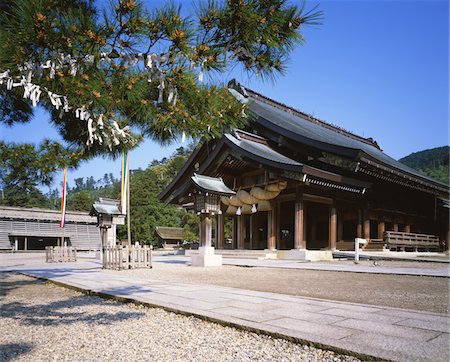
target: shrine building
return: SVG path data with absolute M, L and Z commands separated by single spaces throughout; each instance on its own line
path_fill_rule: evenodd
M 362 137 L 285 105 L 244 87 L 234 80 L 229 83 L 229 91 L 247 105 L 248 122 L 244 129 L 225 134 L 222 138 L 203 143 L 196 149 L 173 181 L 159 196 L 162 201 L 192 208 L 193 196 L 186 187 L 193 175 L 223 179 L 224 184 L 237 194 L 230 197 L 221 197 L 220 211 L 216 214 L 215 241 L 216 251 L 227 249 L 276 251 L 281 258 L 304 258 L 306 253 L 321 253 L 329 256 L 333 250 L 352 250 L 355 238 L 365 238 L 368 243 L 367 247 L 395 250 L 430 250 L 441 251 L 448 250 L 449 186 L 415 171 L 385 154 L 374 139 Z M 224 240 L 224 222 L 232 223 L 232 240 Z

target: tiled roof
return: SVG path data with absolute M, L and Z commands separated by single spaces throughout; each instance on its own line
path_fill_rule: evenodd
M 448 185 L 426 176 L 383 153 L 376 142 L 370 138 L 364 138 L 347 131 L 280 103 L 244 87 L 235 81 L 231 81 L 229 86 L 238 91 L 247 98 L 248 110 L 252 122 L 259 126 L 269 129 L 275 133 L 302 144 L 324 151 L 374 164 L 380 164 L 401 173 L 438 186 L 448 188 Z

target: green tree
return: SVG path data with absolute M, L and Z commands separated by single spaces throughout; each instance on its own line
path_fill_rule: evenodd
M 83 190 L 79 192 L 75 194 L 75 195 L 71 201 L 67 206 L 68 210 L 83 211 L 90 211 L 93 201 L 90 196 L 87 190 Z
M 305 25 L 317 23 L 321 16 L 320 12 L 288 4 L 286 0 L 248 0 L 201 3 L 196 14 L 189 14 L 170 2 L 158 9 L 147 10 L 142 2 L 133 0 L 117 0 L 115 5 L 107 8 L 88 0 L 3 0 L 0 15 L 0 116 L 0 121 L 11 125 L 29 120 L 34 106 L 38 103 L 50 112 L 52 122 L 64 141 L 59 157 L 46 160 L 36 158 L 33 162 L 38 163 L 48 179 L 62 165 L 74 166 L 84 159 L 101 154 L 116 156 L 123 150 L 135 147 L 145 136 L 168 143 L 183 136 L 213 138 L 232 128 L 241 126 L 245 121 L 245 105 L 240 103 L 222 86 L 201 82 L 205 72 L 220 71 L 239 65 L 250 73 L 272 78 L 281 72 L 293 48 L 304 40 L 300 32 Z

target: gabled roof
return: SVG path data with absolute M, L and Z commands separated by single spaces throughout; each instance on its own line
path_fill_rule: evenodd
M 189 181 L 187 177 L 189 174 L 189 169 L 196 169 L 196 172 L 202 172 L 206 171 L 219 160 L 232 155 L 237 155 L 247 164 L 272 170 L 281 175 L 286 171 L 296 174 L 299 177 L 308 177 L 308 182 L 322 184 L 345 191 L 364 193 L 364 190 L 370 187 L 370 183 L 343 176 L 300 163 L 280 153 L 268 144 L 264 138 L 241 130 L 236 130 L 234 133 L 226 134 L 219 140 L 213 142 L 212 150 L 206 155 L 208 148 L 205 144 L 193 153 L 183 168 L 169 185 L 162 191 L 158 197 L 162 201 L 170 203 L 187 194 L 192 187 L 190 181 L 202 185 L 202 191 L 212 191 L 213 187 L 210 182 L 218 179 L 205 176 L 194 174 Z M 225 185 L 224 186 L 233 193 L 235 193 Z M 195 168 L 196 163 L 198 167 Z
M 171 227 L 165 227 L 157 226 L 155 229 L 155 234 L 159 236 L 161 239 L 168 240 L 182 240 L 183 238 L 183 228 Z
M 370 166 L 368 172 L 378 169 L 382 172 L 390 173 L 397 178 L 404 178 L 406 183 L 415 182 L 420 185 L 437 189 L 441 192 L 448 192 L 448 185 L 424 175 L 392 158 L 384 153 L 373 139 L 360 137 L 350 132 L 287 106 L 283 104 L 244 87 L 234 80 L 228 84 L 233 90 L 233 94 L 239 93 L 238 99 L 243 100 L 248 104 L 248 112 L 250 116 L 250 125 L 262 133 L 266 138 L 273 137 L 272 141 L 278 141 L 281 136 L 298 144 L 362 162 Z M 360 172 L 365 171 L 362 166 Z
M 89 215 L 94 216 L 96 216 L 100 214 L 104 214 L 116 216 L 122 214 L 117 205 L 116 204 L 108 203 L 103 203 L 97 202 L 93 204 L 90 212 Z
M 200 191 L 213 193 L 218 194 L 224 196 L 230 196 L 235 194 L 235 192 L 226 186 L 221 178 L 218 178 L 195 174 L 191 178 L 191 180 L 196 187 Z

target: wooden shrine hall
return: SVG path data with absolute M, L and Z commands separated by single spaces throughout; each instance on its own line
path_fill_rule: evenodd
M 369 242 L 367 249 L 376 245 L 393 250 L 448 250 L 449 187 L 404 165 L 385 154 L 373 139 L 361 137 L 245 88 L 234 80 L 229 83 L 229 90 L 236 98 L 247 105 L 246 111 L 249 117 L 246 127 L 224 135 L 221 139 L 205 142 L 195 150 L 178 175 L 159 196 L 160 200 L 193 208 L 193 195 L 185 188 L 193 174 L 221 178 L 226 186 L 237 193 L 233 196 L 221 197 L 220 210 L 216 215 L 215 249 L 277 250 L 280 258 L 303 258 L 306 251 L 330 253 L 334 250 L 354 249 L 354 238 L 364 238 Z M 224 236 L 224 223 L 232 223 L 231 243 Z

